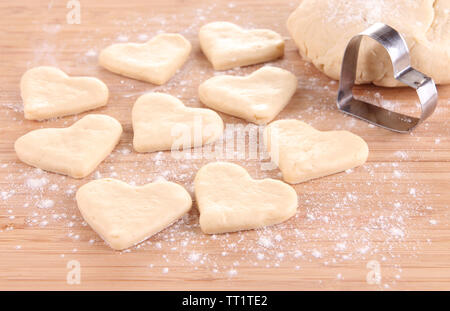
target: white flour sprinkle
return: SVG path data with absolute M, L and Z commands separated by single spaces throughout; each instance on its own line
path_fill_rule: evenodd
M 275 239 L 277 242 L 281 242 L 283 239 L 281 235 L 279 234 L 278 233 L 275 237 Z
M 40 200 L 37 204 L 37 207 L 41 209 L 45 209 L 52 208 L 54 205 L 54 201 L 49 199 L 45 199 L 41 201 Z
M 406 159 L 408 158 L 408 154 L 406 152 L 402 151 L 397 151 L 394 153 L 394 157 L 395 156 L 402 159 Z
M 366 254 L 369 250 L 370 248 L 367 246 L 364 247 L 359 249 L 358 252 L 361 254 Z
M 335 249 L 341 251 L 346 249 L 347 247 L 346 242 L 340 242 L 342 243 L 338 243 L 337 242 L 336 247 Z
M 118 151 L 124 155 L 127 155 L 131 153 L 131 150 L 127 148 L 123 148 L 120 150 Z
M 228 276 L 231 277 L 236 276 L 238 274 L 237 270 L 233 269 L 230 269 L 228 272 Z
M 300 256 L 304 256 L 303 255 L 302 251 L 298 250 L 297 249 L 294 253 L 294 257 L 297 258 L 302 257 Z
M 124 35 L 120 35 L 117 37 L 117 41 L 123 42 L 127 42 L 128 40 L 128 36 Z
M 394 170 L 394 172 L 393 172 L 395 177 L 397 178 L 401 178 L 402 177 L 402 173 L 398 170 Z
M 52 184 L 49 188 L 49 190 L 54 191 L 55 191 L 59 190 L 59 186 L 56 184 Z
M 268 238 L 263 236 L 259 238 L 258 243 L 260 245 L 266 248 L 270 248 L 273 247 L 273 244 L 270 238 Z
M 139 40 L 142 41 L 147 41 L 149 38 L 150 37 L 146 34 L 140 34 L 138 37 Z
M 43 177 L 41 178 L 28 178 L 26 181 L 26 186 L 32 189 L 41 189 L 49 182 L 47 178 Z
M 313 257 L 317 258 L 321 258 L 322 257 L 322 253 L 315 249 L 311 252 L 311 253 Z
M 94 50 L 91 49 L 89 50 L 85 53 L 85 56 L 89 57 L 93 57 L 97 56 L 97 52 Z
M 0 196 L 3 200 L 7 200 L 12 197 L 15 193 L 15 190 L 10 190 L 8 191 L 2 191 L 0 192 Z
M 390 231 L 391 234 L 396 237 L 404 237 L 404 232 L 399 228 L 391 228 Z
M 189 254 L 188 259 L 190 262 L 196 262 L 201 258 L 201 254 L 200 253 L 192 252 L 193 253 Z

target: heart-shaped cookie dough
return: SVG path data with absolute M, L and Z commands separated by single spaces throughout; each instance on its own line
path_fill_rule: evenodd
M 65 73 L 59 69 L 54 67 L 41 66 L 30 69 L 21 77 L 21 96 L 23 100 L 25 118 L 31 120 L 39 120 L 70 115 L 79 113 L 106 105 L 108 98 L 108 88 L 103 82 L 96 78 L 88 77 L 70 77 Z
M 194 181 L 195 196 L 200 214 L 200 226 L 204 233 L 212 234 L 254 229 L 281 223 L 293 216 L 296 212 L 298 204 L 297 195 L 294 189 L 281 181 L 272 179 L 253 180 L 245 169 L 236 164 L 221 162 L 214 162 L 203 166 L 198 172 Z
M 159 85 L 166 83 L 187 60 L 191 50 L 191 43 L 180 34 L 159 34 L 144 44 L 134 43 L 128 43 L 114 44 L 102 50 L 99 56 L 99 61 L 100 65 L 112 72 L 135 79 L 145 81 Z
M 237 67 L 250 65 L 270 61 L 283 56 L 284 52 L 284 40 L 279 34 L 273 31 L 265 29 L 258 29 L 246 30 L 232 23 L 226 22 L 214 22 L 202 26 L 199 32 L 199 37 L 201 48 L 203 52 L 212 64 L 215 70 L 225 70 Z
M 238 117 L 257 124 L 264 124 L 269 122 L 274 119 L 289 102 L 296 90 L 297 86 L 297 79 L 293 74 L 286 70 L 280 68 L 269 66 L 265 66 L 249 75 L 244 77 L 231 76 L 227 75 L 217 76 L 207 80 L 199 86 L 199 98 L 205 105 L 216 110 Z
M 221 137 L 224 128 L 223 121 L 217 113 L 209 109 L 199 108 L 191 108 L 187 107 L 179 100 L 173 96 L 161 93 L 149 93 L 139 97 L 133 107 L 132 114 L 132 119 L 134 134 L 133 144 L 134 148 L 137 152 L 151 152 L 155 151 L 187 149 L 194 147 L 198 147 L 212 142 Z
M 90 174 L 111 152 L 119 141 L 122 131 L 122 126 L 117 120 L 109 116 L 105 115 L 90 114 L 84 117 L 67 128 L 51 128 L 34 130 L 17 139 L 15 143 L 15 151 L 20 160 L 32 166 L 48 171 L 66 175 L 76 178 L 82 178 Z
M 192 200 L 188 192 L 181 186 L 172 182 L 156 182 L 141 186 L 132 186 L 118 180 L 108 178 L 92 181 L 79 188 L 76 195 L 77 205 L 84 219 L 113 249 L 120 250 L 125 249 L 145 240 L 173 223 L 190 210 L 192 204 Z
M 273 162 L 277 164 L 283 175 L 283 179 L 289 183 L 294 184 L 336 173 L 364 164 L 367 159 L 369 151 L 367 144 L 362 138 L 348 131 L 320 131 L 301 121 L 295 120 L 280 120 L 272 123 L 267 126 L 264 133 L 264 142 L 269 152 Z

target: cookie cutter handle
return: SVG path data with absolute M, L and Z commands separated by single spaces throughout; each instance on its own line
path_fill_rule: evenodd
M 433 113 L 436 107 L 438 98 L 437 90 L 434 81 L 429 77 L 411 67 L 408 47 L 404 39 L 396 30 L 389 26 L 382 23 L 376 23 L 350 40 L 345 51 L 342 64 L 340 82 L 337 101 L 338 108 L 343 112 L 373 124 L 396 132 L 407 133 L 411 131 Z M 363 37 L 369 37 L 379 43 L 385 48 L 389 55 L 391 60 L 395 79 L 415 89 L 419 98 L 421 110 L 421 114 L 419 118 L 398 113 L 354 98 L 352 89 L 355 83 L 359 51 Z

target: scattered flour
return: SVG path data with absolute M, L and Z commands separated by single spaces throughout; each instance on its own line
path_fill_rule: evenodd
M 259 238 L 258 243 L 260 245 L 266 248 L 270 248 L 273 247 L 273 244 L 270 238 L 263 236 Z
M 237 275 L 238 273 L 236 269 L 230 269 L 228 272 L 228 276 L 231 277 L 233 277 Z
M 403 238 L 404 236 L 404 232 L 399 228 L 391 228 L 390 231 L 391 234 L 396 237 Z
M 41 209 L 46 209 L 54 207 L 54 201 L 49 199 L 45 199 L 43 200 L 42 200 L 37 203 L 37 207 Z
M 49 182 L 47 178 L 43 177 L 39 178 L 30 178 L 26 180 L 26 184 L 29 188 L 34 189 L 41 189 Z
M 149 36 L 146 34 L 140 34 L 138 37 L 139 40 L 141 41 L 145 41 L 149 40 Z
M 120 42 L 127 42 L 128 40 L 128 36 L 124 35 L 119 35 L 116 40 Z
M 321 258 L 322 257 L 322 253 L 315 249 L 311 252 L 311 253 L 313 257 L 317 258 Z
M 402 159 L 406 159 L 408 158 L 408 154 L 406 152 L 402 151 L 396 151 L 394 154 L 394 156 Z

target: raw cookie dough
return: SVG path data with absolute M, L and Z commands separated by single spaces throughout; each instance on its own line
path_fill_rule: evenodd
M 289 18 L 287 24 L 288 29 L 299 49 L 301 56 L 310 61 L 320 70 L 333 79 L 339 79 L 344 50 L 350 38 L 377 22 L 382 22 L 389 25 L 399 31 L 405 38 L 411 53 L 412 67 L 432 77 L 437 84 L 450 84 L 450 29 L 450 0 L 397 0 L 393 1 L 379 0 L 362 0 L 340 1 L 318 0 L 303 0 L 300 5 Z M 402 85 L 393 76 L 392 65 L 386 51 L 371 39 L 365 38 L 361 47 L 357 73 L 357 83 L 373 83 L 377 85 L 390 87 Z
M 304 122 L 296 120 L 281 120 L 270 123 L 266 128 L 264 132 L 264 142 L 274 163 L 278 165 L 283 175 L 283 180 L 291 184 L 294 184 L 336 173 L 364 164 L 367 159 L 369 150 L 365 141 L 360 137 L 348 131 L 319 131 Z
M 199 96 L 201 101 L 207 106 L 214 109 L 246 120 L 258 124 L 264 124 L 273 120 L 288 103 L 295 92 L 297 87 L 297 79 L 293 74 L 286 70 L 280 68 L 269 66 L 265 66 L 249 75 L 244 77 L 224 75 L 214 77 L 202 83 L 199 88 Z
M 213 234 L 260 228 L 284 222 L 296 213 L 298 203 L 296 191 L 290 186 L 278 180 L 270 179 L 256 180 L 252 179 L 245 169 L 236 164 L 221 162 L 214 162 L 204 166 L 198 171 L 194 181 L 195 196 L 200 214 L 200 227 L 204 233 Z
M 148 93 L 138 98 L 132 109 L 132 121 L 134 134 L 133 143 L 134 149 L 138 152 L 148 152 L 168 150 L 188 149 L 194 147 L 198 147 L 212 142 L 221 137 L 224 128 L 223 121 L 217 113 L 209 109 L 199 108 L 191 108 L 187 107 L 179 100 L 173 96 L 161 93 Z
M 107 115 L 91 114 L 84 117 L 67 128 L 51 128 L 34 130 L 17 139 L 15 143 L 15 151 L 20 160 L 32 166 L 48 171 L 66 175 L 76 178 L 82 178 L 90 174 L 112 151 L 119 141 L 122 131 L 122 125 L 115 119 Z
M 20 87 L 24 106 L 24 115 L 26 119 L 33 120 L 39 120 L 70 115 L 79 113 L 106 105 L 108 98 L 108 89 L 106 85 L 98 79 L 90 77 L 70 77 L 60 69 L 53 67 L 42 66 L 33 68 L 24 73 L 21 79 Z
M 180 34 L 173 34 L 167 33 L 157 35 L 147 42 L 143 44 L 135 43 L 128 43 L 114 44 L 102 50 L 99 56 L 99 61 L 100 65 L 112 72 L 135 79 L 145 81 L 159 85 L 166 83 L 182 66 L 186 61 L 191 51 L 191 43 Z
M 250 65 L 270 61 L 283 56 L 284 52 L 284 40 L 279 34 L 273 31 L 265 29 L 258 29 L 246 30 L 232 23 L 226 22 L 214 22 L 204 25 L 199 32 L 199 37 L 201 48 L 203 52 L 212 64 L 215 70 L 225 70 L 237 67 Z
M 132 186 L 118 180 L 109 178 L 92 181 L 79 188 L 76 195 L 77 205 L 84 219 L 107 243 L 110 247 L 116 250 L 125 249 L 145 240 L 173 223 L 190 210 L 192 204 L 192 200 L 188 192 L 180 185 L 170 182 L 156 182 L 140 186 Z

